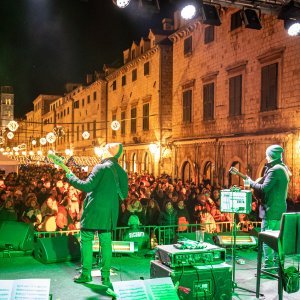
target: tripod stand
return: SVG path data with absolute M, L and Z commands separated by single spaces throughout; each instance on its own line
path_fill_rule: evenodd
M 237 289 L 238 289 L 246 291 L 251 293 L 256 294 L 256 291 L 255 291 L 238 286 L 237 282 L 236 281 L 236 243 L 237 229 L 235 217 L 236 217 L 236 212 L 233 212 L 233 220 L 232 229 L 233 236 L 232 255 L 232 292 L 234 293 L 236 288 Z M 264 296 L 264 294 L 260 294 L 260 296 Z
M 226 212 L 230 212 L 233 213 L 232 233 L 233 237 L 232 252 L 232 292 L 234 293 L 236 288 L 237 289 L 243 290 L 245 291 L 256 294 L 256 291 L 254 291 L 238 286 L 238 285 L 235 280 L 236 272 L 236 239 L 237 233 L 236 218 L 236 214 L 237 212 L 242 213 L 244 213 L 246 209 L 242 211 L 240 207 L 235 207 L 237 206 L 233 204 L 236 199 L 238 201 L 241 199 L 238 197 L 235 199 L 235 193 L 240 193 L 241 189 L 235 186 L 230 189 L 231 198 L 230 200 L 231 204 L 229 208 L 227 202 L 226 204 L 227 208 Z M 221 204 L 222 202 L 222 192 L 221 194 Z M 264 296 L 264 294 L 260 294 L 260 296 Z M 225 200 L 228 200 L 228 196 L 227 199 Z

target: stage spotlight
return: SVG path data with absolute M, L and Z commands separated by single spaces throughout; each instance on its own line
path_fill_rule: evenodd
M 218 10 L 217 9 L 214 5 L 207 4 L 203 4 L 201 8 L 202 21 L 205 25 L 206 24 L 217 26 L 221 25 L 221 22 Z
M 189 2 L 184 5 L 181 10 L 181 17 L 186 20 L 189 20 L 195 17 L 197 12 L 197 7 L 195 3 L 196 2 Z
M 131 0 L 113 0 L 113 3 L 120 8 L 124 8 L 128 6 L 129 5 Z
M 284 20 L 284 26 L 287 31 L 288 29 L 288 34 L 291 35 L 298 35 L 300 34 L 299 29 L 299 25 L 296 25 L 300 23 L 300 3 L 295 2 L 292 0 L 287 4 L 282 7 L 278 15 L 278 19 Z
M 251 9 L 243 9 L 241 12 L 241 16 L 246 28 L 254 29 L 259 30 L 262 28 L 260 21 L 260 19 L 255 10 Z
M 291 21 L 293 22 L 289 22 L 288 21 L 289 25 L 285 25 L 285 27 L 287 27 L 288 34 L 291 36 L 296 36 L 300 35 L 300 21 Z

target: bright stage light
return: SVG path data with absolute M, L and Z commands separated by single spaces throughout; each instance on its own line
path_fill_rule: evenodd
M 113 0 L 113 3 L 120 8 L 124 8 L 128 6 L 129 5 L 131 0 Z
M 299 27 L 300 21 L 300 3 L 292 0 L 290 2 L 282 6 L 281 10 L 280 10 L 278 15 L 278 19 L 284 20 L 284 28 L 289 32 L 287 33 L 291 36 L 295 36 L 300 35 L 300 31 Z
M 295 36 L 300 35 L 300 23 L 298 22 L 297 22 L 293 24 L 288 28 L 288 34 L 291 36 Z
M 181 17 L 186 20 L 189 20 L 195 17 L 196 13 L 196 6 L 192 4 L 187 4 L 189 5 L 184 6 L 181 11 Z

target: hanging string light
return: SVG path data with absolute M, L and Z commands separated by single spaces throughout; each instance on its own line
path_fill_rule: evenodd
M 39 141 L 41 145 L 45 145 L 47 142 L 46 138 L 43 137 L 42 139 L 41 137 Z
M 50 144 L 55 142 L 56 140 L 56 136 L 53 132 L 49 132 L 46 136 L 46 139 Z
M 14 135 L 14 133 L 12 132 L 8 132 L 7 135 L 8 140 L 9 139 L 13 139 Z
M 37 142 L 34 138 L 32 141 L 32 145 L 36 145 L 37 143 Z
M 116 130 L 115 131 L 120 129 L 120 124 L 117 120 L 113 120 L 115 121 L 112 121 L 111 126 L 112 130 Z
M 66 148 L 65 153 L 67 156 L 72 156 L 73 155 L 73 151 L 71 149 L 67 149 Z
M 89 139 L 90 135 L 90 133 L 86 131 L 85 130 L 82 134 L 83 139 L 86 139 L 84 140 Z
M 17 130 L 19 126 L 17 122 L 15 121 L 10 121 L 7 126 L 9 130 L 13 132 Z

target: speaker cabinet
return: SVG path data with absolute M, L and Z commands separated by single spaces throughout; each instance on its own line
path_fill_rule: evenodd
M 61 236 L 41 238 L 37 239 L 34 246 L 34 258 L 43 263 L 51 263 L 75 260 L 80 260 L 80 246 L 78 241 L 76 237 L 72 235 L 65 235 Z
M 25 251 L 33 250 L 34 230 L 33 225 L 21 222 L 13 221 L 2 221 L 0 224 L 0 249 L 20 250 Z
M 245 9 L 241 11 L 243 21 L 244 21 L 246 29 L 247 28 L 249 28 L 259 30 L 263 27 L 262 26 L 260 22 L 259 18 L 256 11 L 252 9 Z
M 180 299 L 197 300 L 213 300 L 217 299 L 226 300 L 232 299 L 232 269 L 230 265 L 223 263 L 215 265 L 188 267 L 172 269 L 164 265 L 159 261 L 151 261 L 150 277 L 153 278 L 166 277 L 170 276 L 174 284 L 178 283 L 179 285 L 178 293 Z M 190 289 L 188 293 L 186 292 Z

